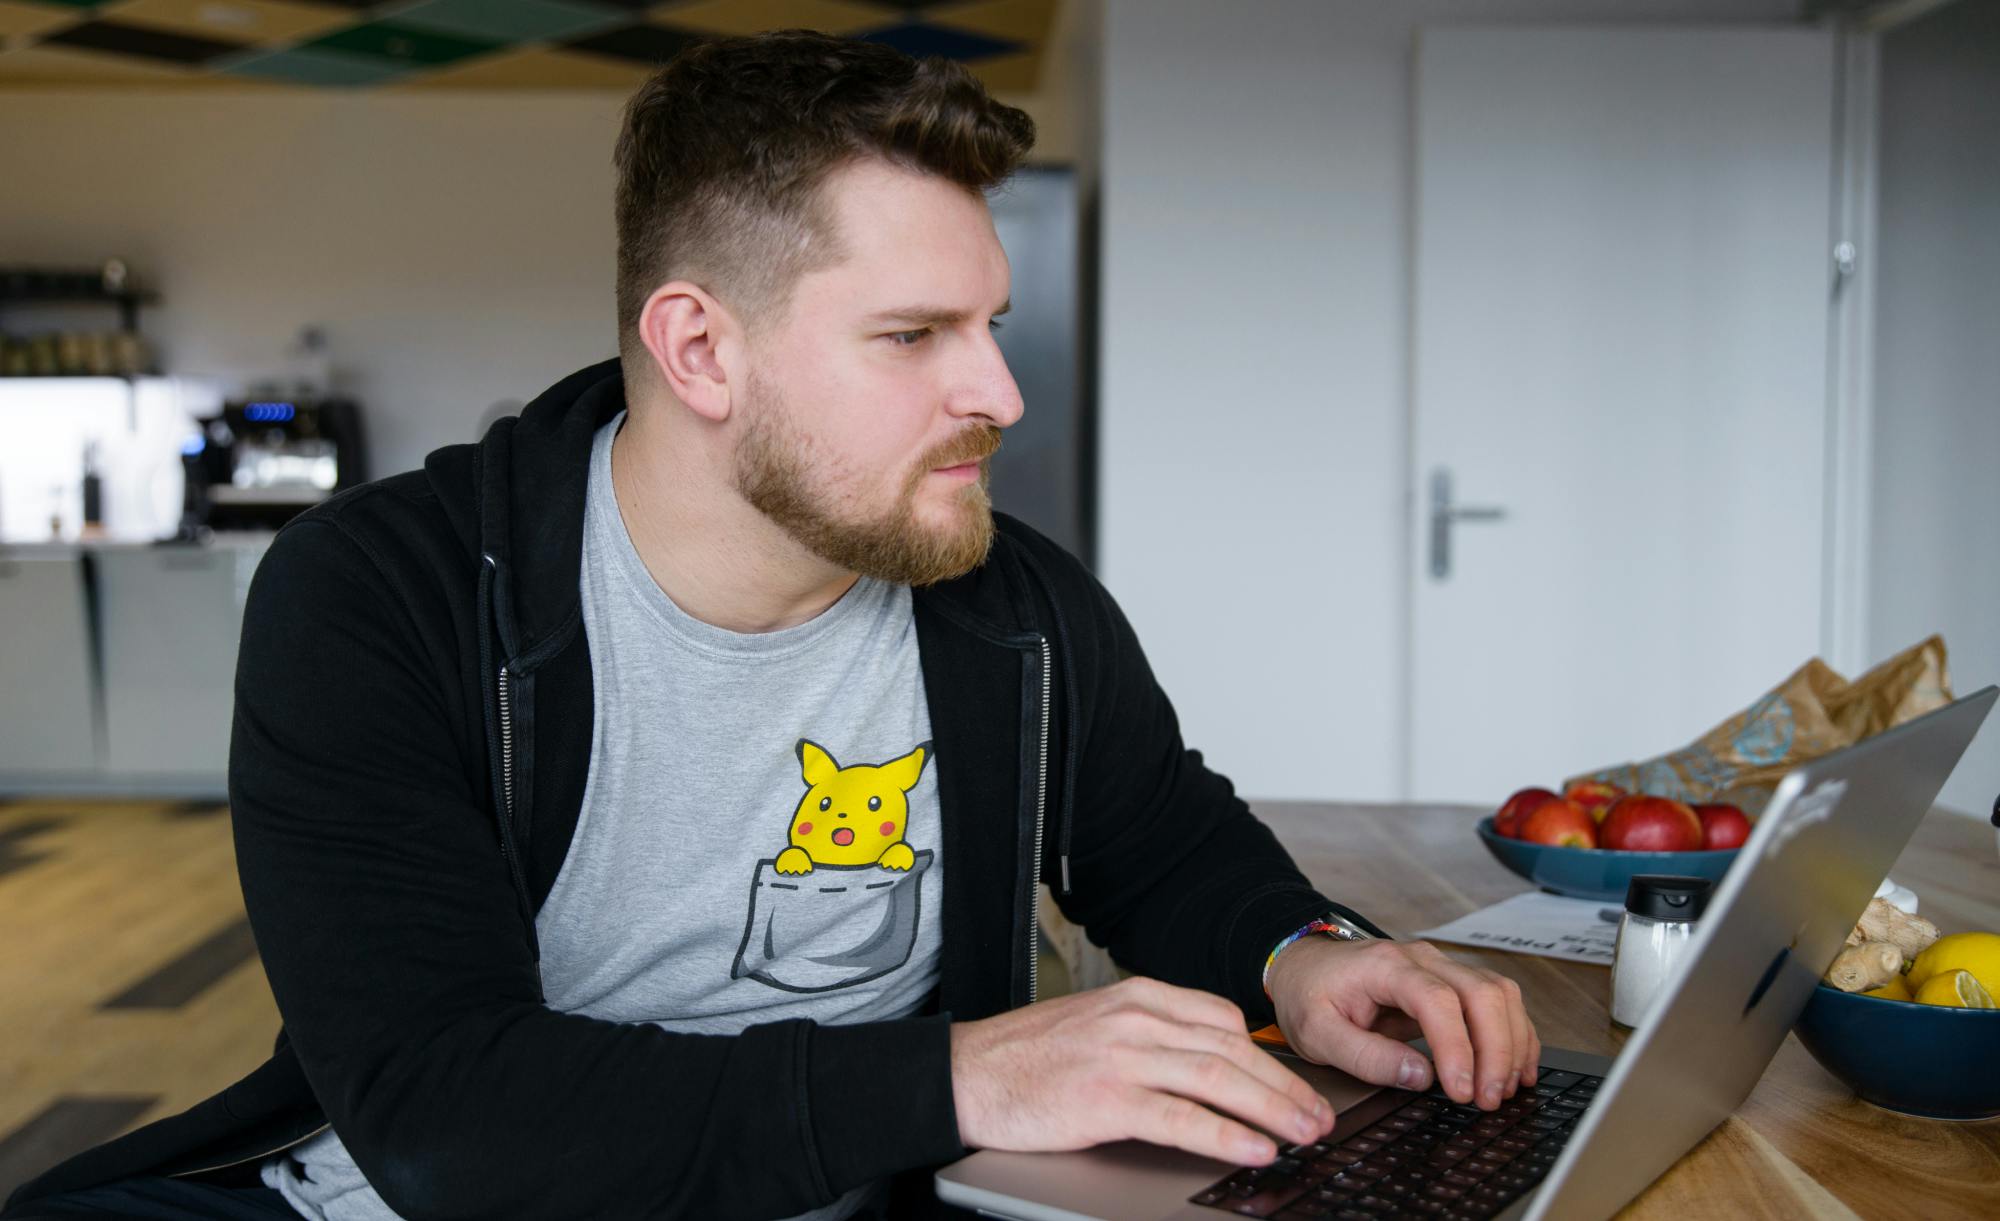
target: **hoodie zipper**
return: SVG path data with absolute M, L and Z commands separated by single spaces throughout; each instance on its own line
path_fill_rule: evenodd
M 508 661 L 495 662 L 488 635 L 501 629 L 498 599 L 505 596 L 500 587 L 502 573 L 499 563 L 491 553 L 483 554 L 479 596 L 485 618 L 480 643 L 481 665 L 496 675 L 494 698 L 487 713 L 488 750 L 497 735 L 500 749 L 496 820 L 502 858 L 515 885 L 522 909 L 538 987 L 542 979 L 540 955 L 534 922 L 534 910 L 526 880 L 525 867 L 513 838 L 516 813 L 514 720 L 512 703 L 514 678 Z M 504 648 L 512 647 L 510 641 L 503 639 L 498 642 Z
M 497 670 L 497 698 L 501 747 L 501 772 L 503 815 L 511 832 L 514 814 L 514 757 L 513 728 L 510 692 L 510 672 L 504 663 Z M 502 837 L 502 848 L 511 872 L 515 866 L 510 834 Z
M 513 842 L 513 830 L 515 819 L 514 743 L 510 672 L 504 663 L 498 668 L 496 689 L 501 745 L 501 785 L 502 815 L 506 831 L 501 838 L 503 859 L 515 881 L 522 901 L 538 992 L 544 987 L 541 959 L 533 909 L 528 894 L 525 870 Z
M 1028 923 L 1028 1003 L 1033 1004 L 1037 1001 L 1039 966 L 1039 905 L 1040 895 L 1039 872 L 1042 860 L 1046 799 L 1052 675 L 1050 646 L 1046 636 L 1038 636 L 1042 662 L 1041 673 L 1042 687 L 1038 782 L 1035 828 L 1030 872 L 1030 919 Z

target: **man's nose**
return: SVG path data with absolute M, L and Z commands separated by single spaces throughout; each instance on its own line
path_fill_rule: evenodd
M 997 427 L 1006 428 L 1017 422 L 1024 413 L 1023 397 L 998 345 L 990 336 L 979 346 L 962 374 L 964 380 L 951 400 L 955 414 L 986 417 Z

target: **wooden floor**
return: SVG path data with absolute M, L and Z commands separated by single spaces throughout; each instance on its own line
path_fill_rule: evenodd
M 0 1197 L 53 1162 L 128 1129 L 195 1104 L 254 1068 L 267 1057 L 280 1022 L 244 920 L 226 808 L 209 803 L 81 801 L 56 799 L 0 803 Z

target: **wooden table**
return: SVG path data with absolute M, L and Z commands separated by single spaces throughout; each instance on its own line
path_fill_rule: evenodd
M 2000 1120 L 1965 1124 L 1907 1118 L 1863 1103 L 1788 1036 L 1756 1088 L 1737 1111 L 1618 1215 L 1622 1218 L 1897 1218 L 2000 1217 Z M 1320 890 L 1399 935 L 1433 927 L 1531 888 L 1492 859 L 1472 830 L 1482 811 L 1460 807 L 1263 802 L 1254 805 Z M 1922 824 L 1891 875 L 1920 895 L 1920 911 L 1946 931 L 2000 930 L 2000 854 L 1987 821 L 1935 810 Z M 1543 1043 L 1614 1056 L 1627 1037 L 1608 1020 L 1608 967 L 1452 945 L 1450 953 L 1516 979 Z

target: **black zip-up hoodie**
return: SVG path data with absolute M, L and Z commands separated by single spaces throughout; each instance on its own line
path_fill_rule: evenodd
M 1182 745 L 1176 718 L 1116 603 L 1071 555 L 1004 514 L 988 561 L 962 578 L 914 591 L 913 610 L 932 725 L 946 860 L 939 987 L 922 1015 L 842 1027 L 782 1020 L 723 1038 L 560 1013 L 544 1005 L 533 920 L 565 858 L 583 796 L 592 730 L 592 670 L 578 594 L 586 480 L 593 434 L 625 404 L 616 360 L 573 373 L 475 444 L 441 448 L 417 471 L 350 490 L 288 524 L 260 564 L 244 613 L 230 768 L 230 797 L 245 906 L 285 1026 L 268 1063 L 204 1103 L 75 1157 L 18 1190 L 11 1204 L 135 1174 L 191 1174 L 254 1161 L 332 1125 L 381 1197 L 406 1218 L 779 1218 L 802 1212 L 880 1176 L 895 1176 L 895 1215 L 937 1213 L 928 1171 L 964 1153 L 955 1124 L 947 1027 L 1035 1001 L 1037 880 L 1050 881 L 1062 910 L 1131 970 L 1231 998 L 1256 1026 L 1272 1018 L 1259 975 L 1273 943 L 1335 906 L 1315 892 L 1227 782 Z

